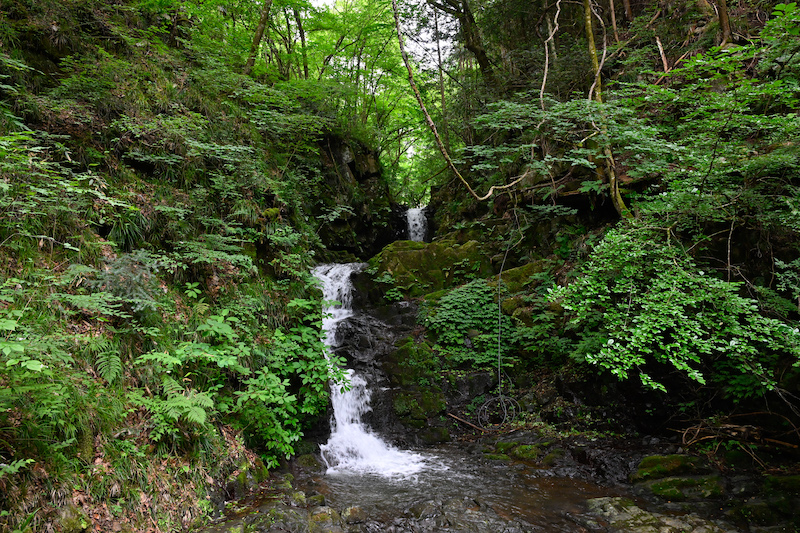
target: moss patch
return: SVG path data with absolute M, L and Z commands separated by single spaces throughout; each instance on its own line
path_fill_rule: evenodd
M 541 451 L 539 447 L 535 445 L 521 445 L 511 450 L 511 455 L 515 458 L 528 461 L 534 461 L 538 458 L 541 453 Z
M 724 494 L 724 487 L 721 479 L 717 476 L 701 476 L 699 477 L 669 477 L 648 483 L 648 487 L 653 494 L 663 499 L 671 501 L 682 501 L 690 499 L 696 499 L 719 498 Z
M 474 276 L 485 277 L 493 274 L 490 259 L 476 240 L 460 244 L 448 239 L 429 243 L 406 241 L 397 241 L 388 245 L 375 257 L 370 262 L 370 266 L 377 269 L 378 273 L 387 272 L 394 278 L 396 287 L 407 297 L 419 297 L 466 281 Z
M 685 455 L 674 454 L 665 456 L 659 455 L 649 456 L 644 458 L 639 464 L 635 473 L 631 475 L 631 481 L 641 481 L 649 479 L 655 479 L 683 474 L 692 474 L 703 473 L 708 471 L 701 459 L 696 457 Z

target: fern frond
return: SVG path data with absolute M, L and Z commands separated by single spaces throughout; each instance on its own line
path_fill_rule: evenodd
M 121 358 L 118 352 L 110 350 L 106 350 L 98 353 L 96 357 L 95 365 L 97 370 L 101 377 L 109 383 L 115 382 L 122 374 L 122 363 Z

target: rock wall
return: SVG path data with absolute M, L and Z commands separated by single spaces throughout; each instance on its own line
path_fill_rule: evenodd
M 407 234 L 404 208 L 394 200 L 382 172 L 377 152 L 356 141 L 346 141 L 337 137 L 329 136 L 322 140 L 319 147 L 324 167 L 324 193 L 312 210 L 313 215 L 323 220 L 319 233 L 320 238 L 330 251 L 346 253 L 365 260 L 378 253 L 383 247 Z

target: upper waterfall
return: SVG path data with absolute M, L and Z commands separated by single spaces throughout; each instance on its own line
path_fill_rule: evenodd
M 424 241 L 426 236 L 427 228 L 426 207 L 418 207 L 416 208 L 409 208 L 406 214 L 407 220 L 409 240 L 420 242 Z

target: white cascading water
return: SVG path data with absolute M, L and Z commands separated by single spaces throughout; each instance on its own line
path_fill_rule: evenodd
M 424 463 L 422 456 L 408 451 L 399 450 L 387 444 L 365 426 L 361 419 L 362 415 L 370 411 L 370 393 L 365 380 L 349 368 L 344 372 L 350 382 L 350 390 L 341 391 L 341 384 L 331 383 L 331 399 L 333 411 L 333 419 L 331 423 L 331 434 L 327 443 L 320 446 L 322 456 L 328 467 L 328 474 L 347 472 L 376 474 L 386 477 L 408 477 L 422 470 Z M 352 295 L 353 287 L 349 277 L 366 265 L 358 263 L 344 264 L 327 264 L 316 267 L 313 271 L 314 276 L 322 282 L 323 298 L 327 301 L 336 301 L 340 304 L 324 308 L 323 328 L 326 334 L 325 345 L 335 347 L 335 332 L 339 323 L 352 315 Z
M 427 220 L 425 214 L 425 207 L 419 207 L 417 208 L 409 208 L 406 213 L 408 229 L 409 240 L 420 242 L 424 241 L 427 228 Z

